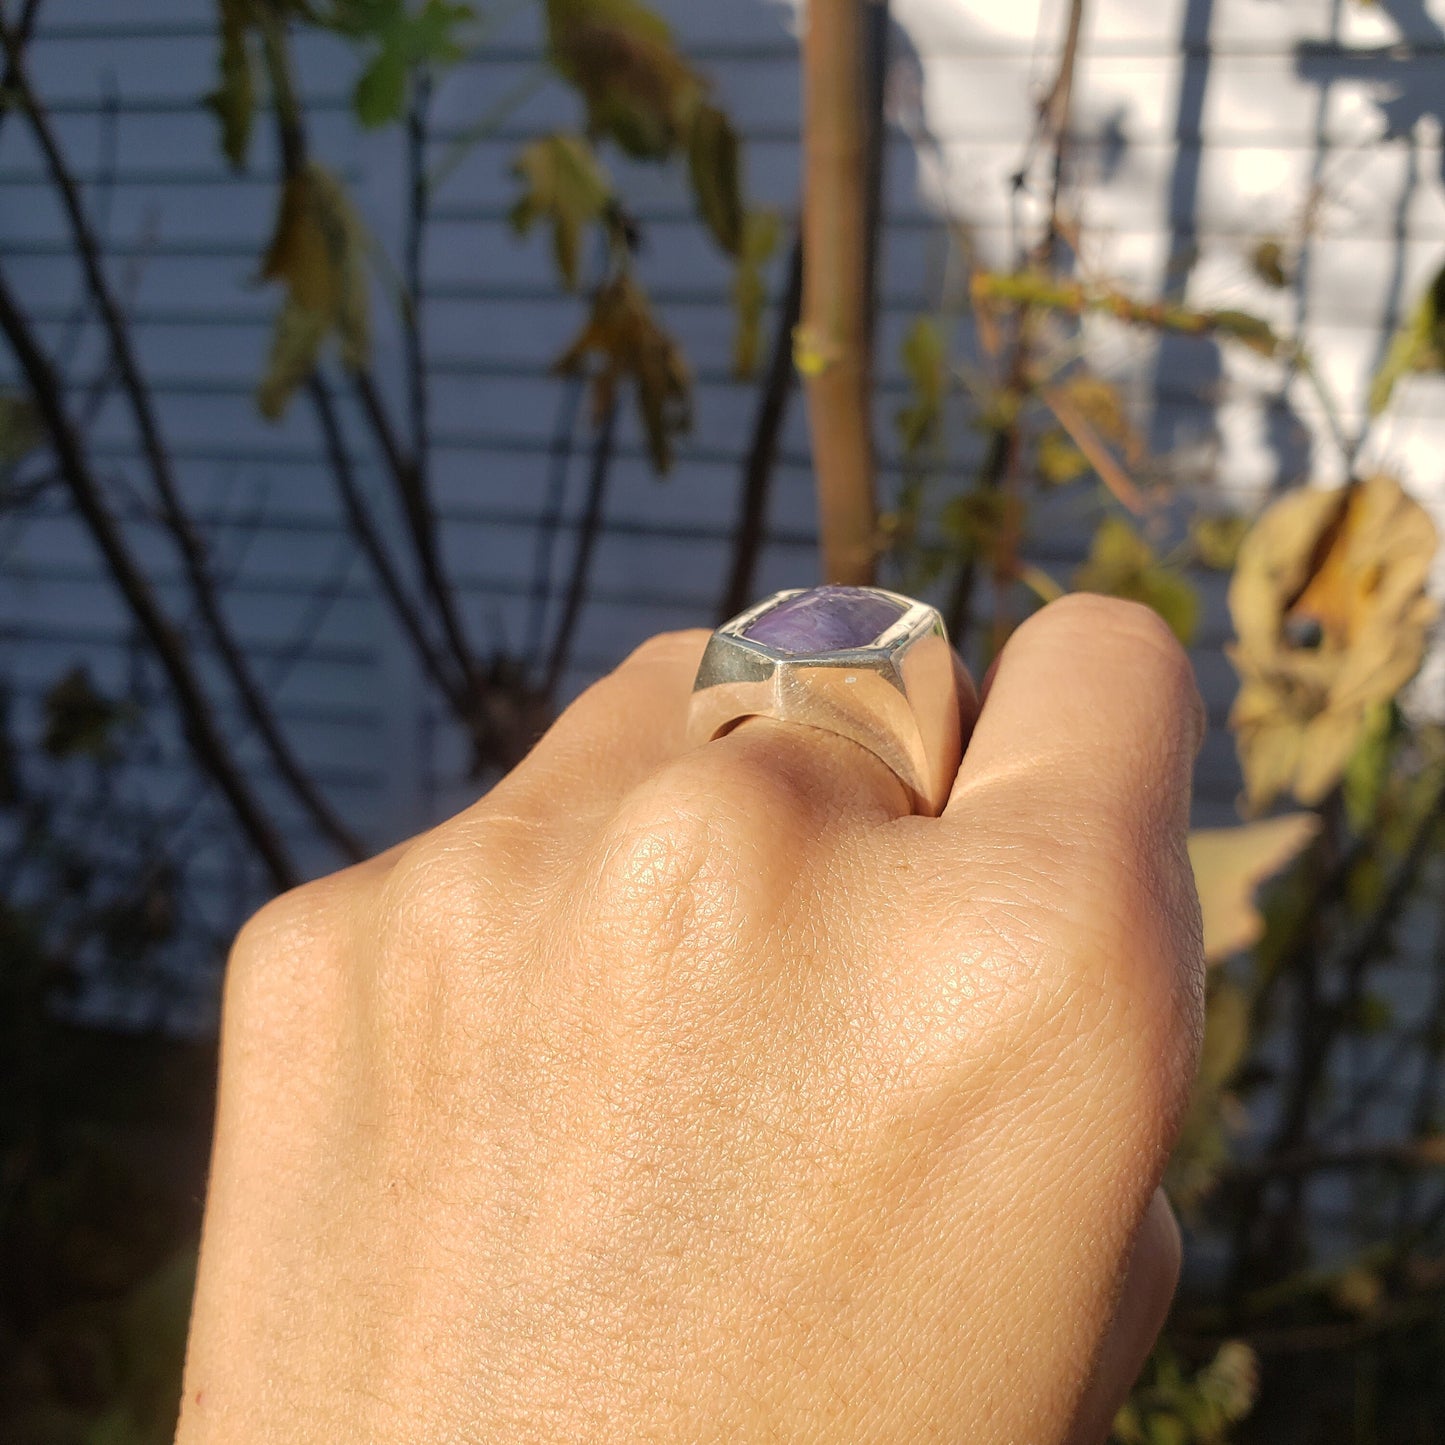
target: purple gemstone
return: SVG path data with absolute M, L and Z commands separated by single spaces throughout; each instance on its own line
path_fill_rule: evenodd
M 906 606 L 871 589 L 845 586 L 822 586 L 805 591 L 777 605 L 752 622 L 741 635 L 777 650 L 796 654 L 815 654 L 869 646 L 904 614 Z

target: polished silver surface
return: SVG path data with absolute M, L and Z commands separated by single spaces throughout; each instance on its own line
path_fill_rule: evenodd
M 884 593 L 907 609 L 868 645 L 820 653 L 789 652 L 745 636 L 747 630 L 760 616 L 803 592 L 795 588 L 765 599 L 715 631 L 697 673 L 689 715 L 689 741 L 697 746 L 721 736 L 746 717 L 763 716 L 819 728 L 851 739 L 881 759 L 906 786 L 916 812 L 937 817 L 947 800 L 961 759 L 961 725 L 957 675 L 943 620 L 935 608 L 898 594 Z

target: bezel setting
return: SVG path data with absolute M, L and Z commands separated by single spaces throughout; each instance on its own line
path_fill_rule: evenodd
M 762 616 L 811 589 L 789 589 L 764 599 L 715 630 L 698 670 L 689 716 L 689 742 L 699 745 L 723 735 L 747 717 L 760 716 L 817 727 L 850 738 L 882 760 L 901 780 L 916 811 L 934 816 L 943 811 L 962 754 L 958 679 L 943 620 L 934 607 L 883 589 L 870 589 L 904 608 L 898 618 L 866 645 L 818 653 L 789 652 L 745 635 Z

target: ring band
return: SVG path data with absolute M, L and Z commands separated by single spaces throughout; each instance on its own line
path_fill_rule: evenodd
M 723 735 L 744 718 L 758 716 L 808 725 L 848 738 L 880 758 L 906 788 L 915 811 L 932 817 L 942 813 L 961 761 L 961 722 L 957 672 L 942 617 L 933 606 L 878 588 L 830 586 L 777 592 L 714 631 L 699 666 L 689 710 L 688 742 L 697 746 Z

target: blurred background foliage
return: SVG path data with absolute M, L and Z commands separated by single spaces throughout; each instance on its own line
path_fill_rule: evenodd
M 1209 956 L 1208 1029 L 1194 1104 L 1167 1182 L 1191 1243 L 1185 1282 L 1165 1337 L 1114 1433 L 1121 1444 L 1445 1440 L 1445 916 L 1440 910 L 1445 728 L 1409 694 L 1436 622 L 1426 583 L 1438 543 L 1430 517 L 1389 474 L 1353 475 L 1343 488 L 1287 490 L 1249 518 L 1215 510 L 1206 493 L 1174 490 L 1116 386 L 1091 361 L 1089 318 L 1237 347 L 1281 363 L 1332 406 L 1310 363 L 1310 342 L 1241 311 L 1131 294 L 1078 271 L 1080 213 L 1063 165 L 1082 0 L 1075 0 L 1031 144 L 1057 157 L 1047 218 L 1006 271 L 983 266 L 964 218 L 948 218 L 967 281 L 952 311 L 917 318 L 901 349 L 910 392 L 895 418 L 905 485 L 868 536 L 869 567 L 898 587 L 939 597 L 958 638 L 986 611 L 980 670 L 1027 612 L 1072 588 L 1103 592 L 1152 606 L 1186 643 L 1199 625 L 1199 571 L 1227 573 L 1239 691 L 1229 720 L 1245 781 L 1240 824 L 1192 837 Z M 0 1439 L 19 1442 L 159 1443 L 172 1431 L 209 1132 L 214 1048 L 152 1032 L 115 1034 L 69 1022 L 65 1002 L 100 977 L 145 979 L 188 906 L 163 835 L 112 791 L 147 708 L 176 707 L 204 784 L 218 791 L 276 888 L 296 882 L 297 867 L 214 722 L 208 680 L 157 598 L 147 559 L 128 547 L 54 361 L 0 268 L 0 323 L 24 384 L 0 395 L 0 491 L 9 510 L 62 490 L 96 540 L 149 659 L 125 695 L 107 696 L 81 667 L 53 680 L 38 737 L 16 736 L 0 696 L 0 991 L 0 1220 Z M 566 609 L 541 676 L 514 657 L 480 658 L 464 633 L 439 549 L 426 470 L 426 376 L 415 297 L 416 255 L 381 256 L 341 178 L 314 155 L 292 60 L 297 35 L 320 28 L 354 49 L 353 124 L 414 134 L 433 85 L 487 37 L 489 7 L 434 0 L 217 0 L 216 142 L 239 171 L 263 138 L 282 158 L 273 233 L 255 269 L 278 292 L 270 357 L 256 385 L 257 426 L 306 404 L 332 442 L 337 484 L 380 589 L 485 777 L 514 762 L 549 717 L 576 607 Z M 533 0 L 542 9 L 551 77 L 577 94 L 581 126 L 531 138 L 514 155 L 512 224 L 522 244 L 546 246 L 577 306 L 577 332 L 555 369 L 584 379 L 603 465 L 619 406 L 636 407 L 654 469 L 665 474 L 692 415 L 690 363 L 634 268 L 640 229 L 608 166 L 614 156 L 681 170 L 701 228 L 735 268 L 736 371 L 750 376 L 765 359 L 766 268 L 789 228 L 749 203 L 738 129 L 663 22 L 638 0 Z M 123 396 L 145 441 L 146 485 L 182 561 L 196 617 L 284 785 L 342 858 L 361 850 L 295 760 L 221 608 L 204 538 L 177 488 L 146 384 L 79 189 L 27 70 L 39 0 L 3 13 L 5 121 L 32 127 L 63 207 L 110 361 L 103 384 Z M 1401 378 L 1445 366 L 1444 269 L 1384 351 L 1365 426 L 1387 416 Z M 1072 575 L 1052 576 L 1029 558 L 1030 509 L 1066 488 L 1093 500 L 1086 560 Z M 407 524 L 394 536 L 371 515 L 345 468 L 338 389 L 355 394 Z M 1437 931 L 1431 996 L 1421 1017 L 1397 1017 L 1386 986 L 1405 918 Z M 371 372 L 375 307 L 395 307 L 409 354 L 402 419 Z M 489 96 L 475 126 L 416 187 L 410 247 L 420 249 L 430 198 L 509 104 Z M 958 399 L 988 443 L 975 476 L 949 462 Z M 1267 237 L 1251 257 L 1261 280 L 1284 286 L 1294 243 Z M 826 338 L 800 327 L 797 363 L 806 376 L 830 368 Z M 743 518 L 731 598 L 747 601 L 756 547 Z M 136 864 L 123 879 L 98 866 L 87 845 L 121 841 Z M 1384 1122 L 1375 1107 L 1383 1084 L 1409 1074 L 1411 1105 Z M 765 397 L 787 383 L 787 355 L 759 377 Z M 800 318 L 795 256 L 784 327 Z M 587 592 L 585 547 L 572 590 L 577 607 Z M 1361 1038 L 1384 1063 L 1357 1067 Z

